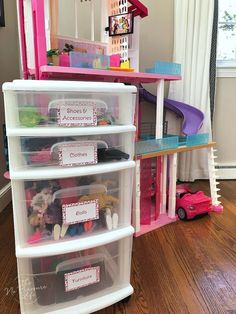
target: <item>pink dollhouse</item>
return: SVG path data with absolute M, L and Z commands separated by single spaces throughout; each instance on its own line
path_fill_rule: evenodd
M 143 83 L 156 83 L 157 90 L 156 111 L 155 138 L 161 140 L 163 136 L 163 115 L 164 93 L 164 81 L 180 80 L 182 76 L 139 72 L 139 38 L 140 20 L 148 16 L 148 10 L 139 0 L 113 0 L 69 1 L 73 8 L 73 15 L 69 17 L 68 23 L 72 23 L 72 31 L 68 34 L 60 34 L 59 23 L 61 2 L 56 0 L 18 0 L 18 7 L 23 79 L 30 78 L 44 80 L 52 79 L 117 82 L 130 83 L 138 86 Z M 214 143 L 209 143 L 202 145 L 197 145 L 193 147 L 179 147 L 164 149 L 160 151 L 138 154 L 136 156 L 135 183 L 133 201 L 133 225 L 136 231 L 136 235 L 139 235 L 176 220 L 176 179 L 177 157 L 179 152 L 203 148 L 208 148 L 209 169 L 212 203 L 216 205 L 219 204 L 217 190 L 217 185 L 214 164 Z M 97 64 L 102 65 L 102 58 L 109 58 L 109 65 L 104 68 L 100 66 L 91 67 L 73 66 L 73 52 L 70 56 L 70 60 L 62 54 L 59 59 L 59 65 L 48 65 L 47 56 L 47 51 L 54 49 L 64 50 L 65 44 L 72 45 L 75 51 L 75 56 L 96 55 L 99 60 Z M 86 16 L 89 24 L 90 33 L 84 39 L 81 34 L 79 13 L 85 9 L 89 12 Z M 135 122 L 137 129 L 137 141 L 140 134 L 141 120 L 141 105 L 136 105 Z M 119 18 L 128 14 L 132 15 L 127 19 L 129 25 L 126 32 L 122 33 L 124 28 L 119 25 Z M 121 33 L 114 34 L 119 26 Z
M 137 73 L 139 69 L 139 29 L 140 19 L 145 17 L 149 14 L 147 9 L 139 0 L 133 0 L 86 1 L 71 1 L 67 3 L 74 6 L 74 16 L 69 16 L 68 22 L 74 23 L 73 33 L 68 36 L 63 36 L 58 33 L 59 16 L 60 6 L 63 2 L 57 1 L 42 0 L 36 1 L 32 0 L 18 0 L 19 23 L 21 44 L 21 50 L 24 78 L 32 76 L 37 79 L 46 78 L 53 74 L 45 67 L 47 64 L 46 51 L 57 48 L 62 51 L 66 42 L 67 43 L 74 46 L 75 50 L 92 54 L 109 55 L 113 55 L 112 64 L 116 64 L 117 60 L 115 56 L 119 55 L 120 61 L 124 64 L 129 60 L 132 67 Z M 109 36 L 109 16 L 116 20 L 123 18 L 122 14 L 130 15 L 129 25 L 132 23 L 132 32 L 123 33 L 122 36 Z M 90 32 L 88 38 L 82 38 L 79 27 L 79 12 L 85 8 L 90 11 L 88 15 Z M 54 67 L 52 72 L 60 74 L 63 69 Z M 73 69 L 67 69 L 67 72 L 73 75 Z

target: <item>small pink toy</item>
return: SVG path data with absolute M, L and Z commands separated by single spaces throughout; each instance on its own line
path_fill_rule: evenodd
M 70 58 L 68 53 L 62 53 L 59 57 L 59 65 L 65 67 L 70 67 Z
M 210 197 L 206 196 L 203 191 L 199 191 L 195 193 L 191 192 L 187 186 L 185 185 L 179 185 L 181 186 L 177 186 L 176 199 L 176 212 L 180 220 L 187 220 L 195 218 L 196 216 L 210 212 L 222 212 L 223 208 L 223 206 L 219 204 L 220 205 L 212 205 L 212 201 Z
M 42 235 L 39 229 L 37 229 L 34 234 L 33 234 L 29 237 L 27 242 L 30 244 L 33 244 L 41 241 L 42 239 Z
M 120 67 L 120 55 L 118 54 L 114 54 L 110 56 L 110 66 L 113 67 Z
M 51 153 L 50 148 L 43 148 L 42 150 L 35 153 L 32 153 L 29 157 L 29 161 L 30 159 L 31 163 L 43 163 L 51 161 Z
M 29 208 L 31 204 L 31 202 L 34 196 L 37 194 L 34 188 L 29 188 L 25 190 L 26 201 L 26 205 L 28 209 Z
M 220 204 L 216 204 L 218 205 L 212 205 L 212 211 L 214 212 L 221 213 L 223 210 L 223 206 Z

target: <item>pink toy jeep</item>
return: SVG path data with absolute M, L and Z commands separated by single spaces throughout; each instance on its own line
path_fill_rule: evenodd
M 221 212 L 223 209 L 222 205 L 212 205 L 212 201 L 210 197 L 206 196 L 203 191 L 199 191 L 195 193 L 191 192 L 187 186 L 183 186 L 177 187 L 176 194 L 176 212 L 180 220 L 187 220 L 192 219 L 197 216 L 206 213 L 213 211 L 216 212 Z

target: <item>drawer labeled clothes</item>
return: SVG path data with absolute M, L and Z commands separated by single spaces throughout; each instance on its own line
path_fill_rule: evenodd
M 15 202 L 15 211 L 17 218 L 19 228 L 18 235 L 20 240 L 21 246 L 25 246 L 43 242 L 75 239 L 77 237 L 94 235 L 101 232 L 106 232 L 129 225 L 131 208 L 132 182 L 132 169 L 123 170 L 104 174 L 79 177 L 56 179 L 32 181 L 12 181 L 12 185 Z M 21 202 L 22 195 L 24 199 Z
M 20 298 L 22 302 L 22 310 L 26 313 L 44 313 L 56 310 L 55 306 L 59 306 L 61 309 L 88 301 L 109 293 L 116 290 L 129 283 L 130 275 L 130 256 L 132 241 L 132 237 L 128 237 L 121 240 L 108 244 L 90 249 L 65 254 L 43 257 L 18 259 L 19 279 L 19 286 Z
M 23 91 L 6 91 L 5 94 L 11 96 L 11 106 L 15 107 L 14 116 L 9 117 L 8 127 L 21 127 L 25 128 L 46 127 L 95 127 L 113 125 L 129 125 L 133 124 L 135 103 L 136 95 L 128 92 L 121 94 L 111 91 L 106 93 L 84 92 L 57 92 L 49 91 L 45 92 Z M 10 113 L 13 108 L 5 108 Z
M 105 135 L 59 137 L 9 137 L 10 158 L 13 170 L 21 170 L 27 167 L 48 167 L 52 166 L 65 167 L 72 167 L 89 165 L 93 165 L 98 163 L 114 161 L 129 160 L 133 159 L 133 150 L 134 132 L 128 132 L 124 133 Z

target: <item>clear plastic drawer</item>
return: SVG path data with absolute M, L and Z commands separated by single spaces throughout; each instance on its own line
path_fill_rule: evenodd
M 133 124 L 136 96 L 136 88 L 132 86 L 125 86 L 124 84 L 104 83 L 78 82 L 69 82 L 47 81 L 48 85 L 43 81 L 15 81 L 11 83 L 4 84 L 3 88 L 5 99 L 5 108 L 8 128 L 16 128 L 21 127 L 25 128 L 46 127 L 86 127 L 116 125 L 126 125 Z
M 99 302 L 96 300 L 106 295 L 109 299 L 109 294 L 129 285 L 132 241 L 132 237 L 127 237 L 123 239 L 109 244 L 96 247 L 91 249 L 64 254 L 44 257 L 18 259 L 19 283 L 19 288 L 22 313 L 48 313 L 59 310 L 63 313 L 70 313 L 70 307 L 76 312 L 74 307 L 78 306 L 77 313 L 81 313 L 80 308 L 86 301 L 88 306 L 90 302 Z
M 47 137 L 8 137 L 9 147 L 9 154 L 12 170 L 21 170 L 34 167 L 73 167 L 100 164 L 106 162 L 111 162 L 131 160 L 133 159 L 134 151 L 133 152 L 134 135 L 133 131 L 128 133 L 110 134 L 86 136 Z
M 110 231 L 130 225 L 130 220 L 132 193 L 132 184 L 133 168 L 123 170 L 95 175 L 56 179 L 42 180 L 12 180 L 12 192 L 14 196 L 13 202 L 15 218 L 16 223 L 15 228 L 17 246 L 23 247 L 27 247 L 67 241 L 84 238 Z

